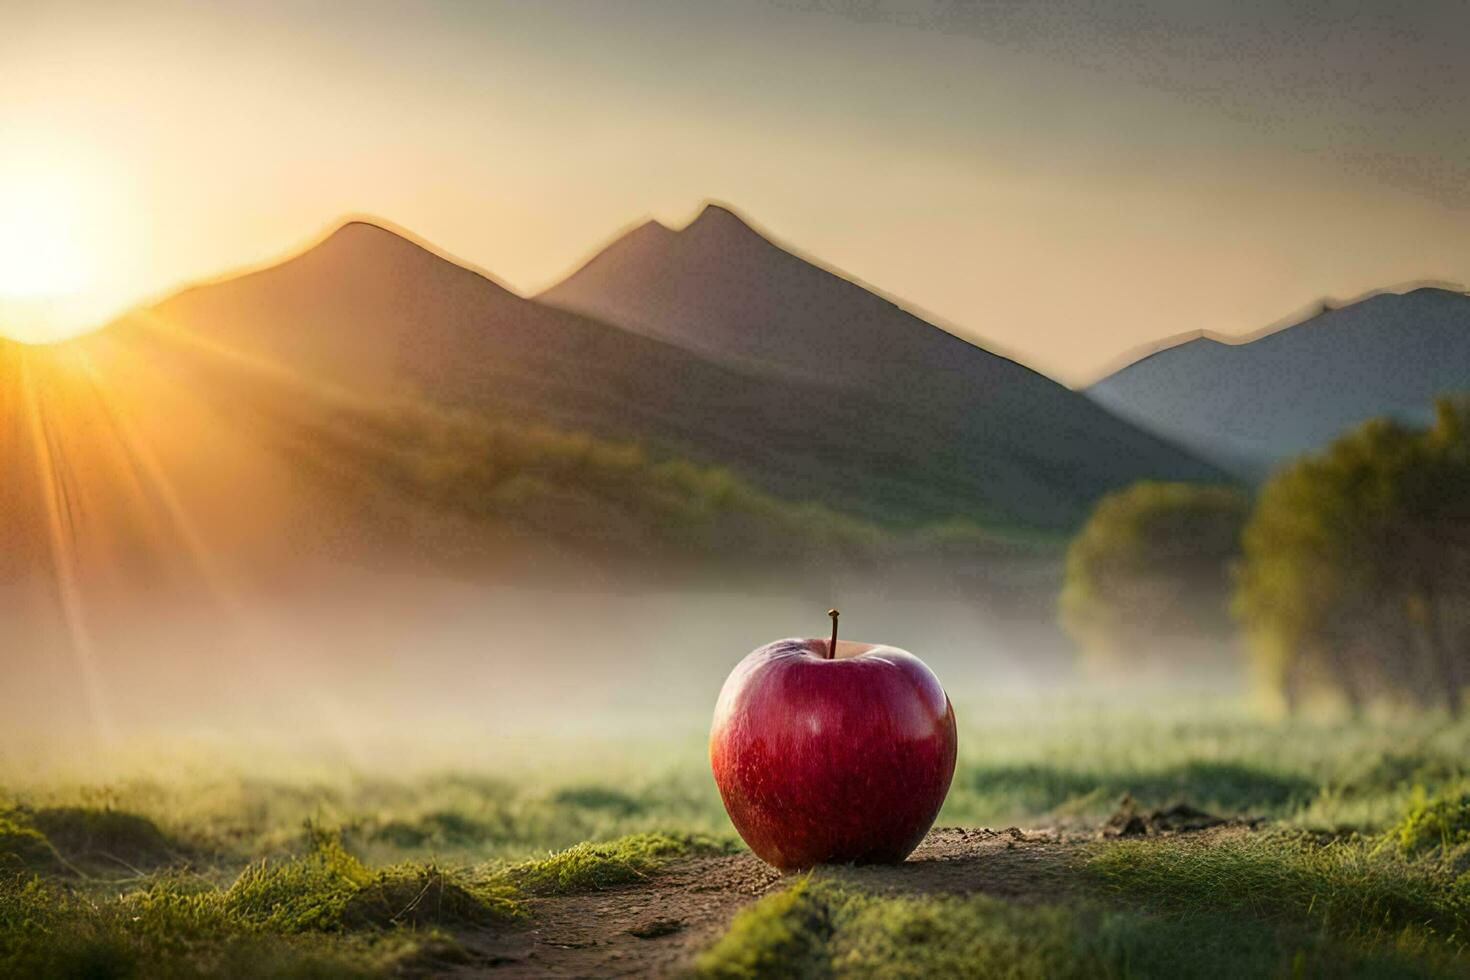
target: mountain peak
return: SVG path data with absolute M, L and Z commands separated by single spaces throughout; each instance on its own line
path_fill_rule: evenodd
M 392 268 L 396 274 L 408 276 L 436 276 L 448 274 L 474 277 L 485 280 L 501 291 L 512 292 L 485 270 L 446 251 L 425 239 L 385 221 L 366 217 L 347 219 L 323 239 L 296 257 L 313 265 L 325 264 L 347 275 L 379 275 Z
M 308 251 L 314 251 L 328 247 L 375 248 L 407 246 L 425 248 L 410 235 L 393 229 L 386 223 L 367 218 L 352 218 L 344 221 Z
M 705 232 L 728 234 L 737 233 L 745 234 L 759 238 L 764 238 L 733 210 L 727 206 L 716 202 L 706 202 L 697 216 L 680 233 Z
M 411 234 L 397 230 L 387 223 L 380 223 L 369 218 L 353 218 L 343 222 L 323 238 L 298 254 L 297 259 L 312 262 L 346 263 L 357 268 L 379 267 L 384 263 L 395 264 L 416 262 L 439 255 L 434 249 Z
M 645 240 L 662 242 L 669 240 L 676 236 L 677 232 L 658 220 L 650 218 L 633 228 L 622 236 L 623 240 L 634 241 Z
M 1432 285 L 1423 285 L 1401 294 L 1406 298 L 1410 297 L 1427 300 L 1440 301 L 1458 301 L 1470 298 L 1470 294 L 1462 291 L 1444 286 Z

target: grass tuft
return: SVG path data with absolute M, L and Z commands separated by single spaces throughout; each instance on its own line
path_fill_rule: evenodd
M 341 926 L 344 910 L 357 892 L 373 883 L 373 875 L 362 863 L 343 849 L 337 838 L 313 829 L 310 852 L 303 856 L 279 862 L 264 860 L 246 868 L 224 894 L 224 904 L 228 913 L 256 927 L 288 932 L 337 929 Z
M 1400 821 L 1391 829 L 1390 834 L 1401 852 L 1407 855 L 1415 855 L 1434 850 L 1446 854 L 1470 844 L 1470 788 L 1462 786 L 1442 792 L 1430 799 L 1421 789 L 1416 795 L 1416 799 Z
M 727 933 L 701 955 L 695 965 L 696 975 L 707 980 L 750 980 L 771 976 L 799 978 L 868 978 L 1005 977 L 1020 980 L 1113 975 L 1108 962 L 1111 952 L 1089 946 L 1094 929 L 1084 929 L 1076 911 L 1059 907 L 1017 905 L 982 896 L 966 898 L 877 895 L 809 877 L 782 891 L 763 899 L 738 914 Z
M 841 920 L 841 929 L 832 947 L 833 971 L 842 976 L 883 978 L 980 977 L 1046 978 L 1106 974 L 1084 946 L 1076 912 L 1055 906 L 1028 907 L 982 897 L 968 899 L 890 898 L 863 896 L 848 899 Z
M 834 931 L 832 906 L 839 893 L 829 887 L 814 884 L 809 877 L 776 894 L 768 896 L 740 911 L 725 934 L 697 959 L 695 975 L 712 980 L 737 980 L 774 976 L 799 978 L 828 976 L 831 972 L 829 942 Z
M 710 839 L 697 836 L 675 836 L 659 833 L 633 834 L 607 843 L 582 843 L 542 859 L 522 863 L 506 870 L 505 875 L 509 882 L 533 894 L 548 895 L 601 889 L 631 883 L 648 877 L 669 861 L 696 853 L 723 849 Z
M 474 926 L 508 922 L 526 915 L 525 907 L 518 890 L 503 881 L 495 880 L 474 883 L 457 880 L 451 873 L 433 865 L 403 865 L 379 872 L 348 899 L 338 919 L 345 928 L 356 929 L 371 927 L 384 928 L 395 926 Z

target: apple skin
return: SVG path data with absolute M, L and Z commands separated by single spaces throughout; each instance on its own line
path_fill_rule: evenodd
M 826 659 L 827 640 L 785 638 L 755 650 L 737 665 L 725 682 L 716 707 L 710 739 L 711 767 L 728 815 L 746 844 L 764 861 L 782 870 L 804 869 L 821 863 L 896 863 L 904 860 L 928 832 L 948 792 L 956 762 L 957 740 L 953 709 L 938 679 L 916 656 L 894 647 L 839 641 L 834 659 Z

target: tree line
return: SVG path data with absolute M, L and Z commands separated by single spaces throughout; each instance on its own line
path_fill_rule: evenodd
M 1470 399 L 1439 399 L 1432 422 L 1422 428 L 1377 418 L 1348 432 L 1320 451 L 1280 467 L 1252 498 L 1236 487 L 1141 483 L 1102 500 L 1069 548 L 1059 616 L 1090 666 L 1106 669 L 1187 670 L 1242 646 L 1257 674 L 1293 709 L 1317 695 L 1330 694 L 1355 711 L 1385 699 L 1461 712 L 1470 678 Z

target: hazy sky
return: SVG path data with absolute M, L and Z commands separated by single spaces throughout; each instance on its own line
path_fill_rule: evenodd
M 488 270 L 520 292 L 545 288 L 618 231 L 650 214 L 679 225 L 708 197 L 728 202 L 776 237 L 896 296 L 963 333 L 1075 384 L 1132 349 L 1187 330 L 1249 333 L 1325 295 L 1344 297 L 1413 280 L 1470 281 L 1470 4 L 1158 0 L 1034 4 L 929 0 L 647 0 L 643 2 L 284 3 L 0 2 L 0 328 L 34 337 L 82 328 L 124 306 L 187 281 L 288 253 L 348 213 L 375 213 Z

